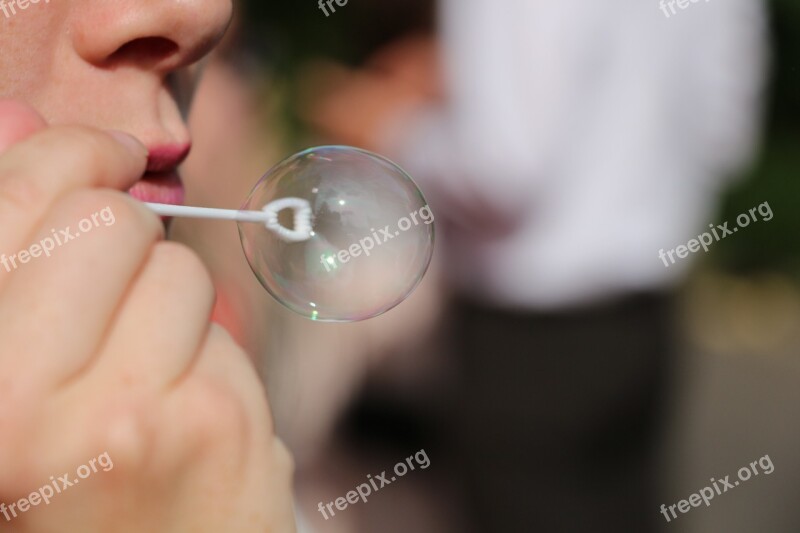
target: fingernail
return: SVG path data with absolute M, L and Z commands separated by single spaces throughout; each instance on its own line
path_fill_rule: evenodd
M 132 152 L 146 156 L 148 152 L 146 147 L 143 144 L 130 134 L 116 130 L 107 130 L 107 133 Z

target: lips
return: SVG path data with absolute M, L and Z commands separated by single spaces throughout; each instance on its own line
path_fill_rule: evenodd
M 172 172 L 154 173 L 146 173 L 141 180 L 128 190 L 129 194 L 135 198 L 143 202 L 159 203 L 177 205 L 182 205 L 184 201 L 184 187 L 180 177 L 177 171 Z
M 184 201 L 185 190 L 177 168 L 188 155 L 191 148 L 190 144 L 159 146 L 149 148 L 148 162 L 146 171 L 141 180 L 128 190 L 129 194 L 141 201 L 146 202 L 182 205 Z

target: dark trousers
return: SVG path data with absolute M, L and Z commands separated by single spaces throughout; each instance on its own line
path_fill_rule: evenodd
M 456 392 L 448 409 L 453 426 L 444 448 L 452 452 L 465 495 L 469 521 L 478 533 L 544 532 L 647 533 L 659 528 L 656 458 L 665 404 L 668 398 L 672 357 L 671 298 L 663 293 L 631 296 L 613 303 L 559 313 L 513 312 L 462 300 L 454 302 L 452 315 L 453 354 L 457 375 Z

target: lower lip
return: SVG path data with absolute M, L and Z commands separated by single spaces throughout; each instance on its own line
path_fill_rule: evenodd
M 176 171 L 161 173 L 148 173 L 128 191 L 131 196 L 143 202 L 168 204 L 175 205 L 182 205 L 184 202 L 185 191 L 180 176 Z

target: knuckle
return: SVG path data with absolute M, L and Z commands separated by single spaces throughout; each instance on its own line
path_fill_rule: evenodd
M 236 451 L 241 453 L 251 439 L 255 415 L 247 399 L 246 386 L 236 383 L 218 374 L 220 365 L 227 365 L 236 357 L 246 358 L 246 354 L 228 337 L 223 328 L 212 324 L 206 342 L 199 355 L 200 366 L 205 368 L 194 373 L 186 383 L 186 411 L 183 415 L 183 422 L 191 440 L 205 446 L 218 447 L 239 447 Z
M 45 196 L 41 188 L 36 181 L 25 176 L 19 172 L 10 172 L 8 175 L 0 176 L 0 209 L 27 212 L 36 210 L 44 200 Z
M 248 440 L 250 424 L 246 407 L 236 391 L 223 382 L 208 376 L 197 376 L 191 382 L 188 388 L 182 424 L 189 435 L 189 440 L 204 446 L 243 446 Z
M 100 414 L 102 434 L 96 436 L 96 444 L 93 448 L 106 452 L 113 460 L 115 470 L 119 473 L 137 472 L 145 466 L 158 439 L 157 423 L 152 414 L 155 408 L 151 398 L 136 397 L 130 394 L 123 394 L 118 396 L 103 408 L 104 412 Z

